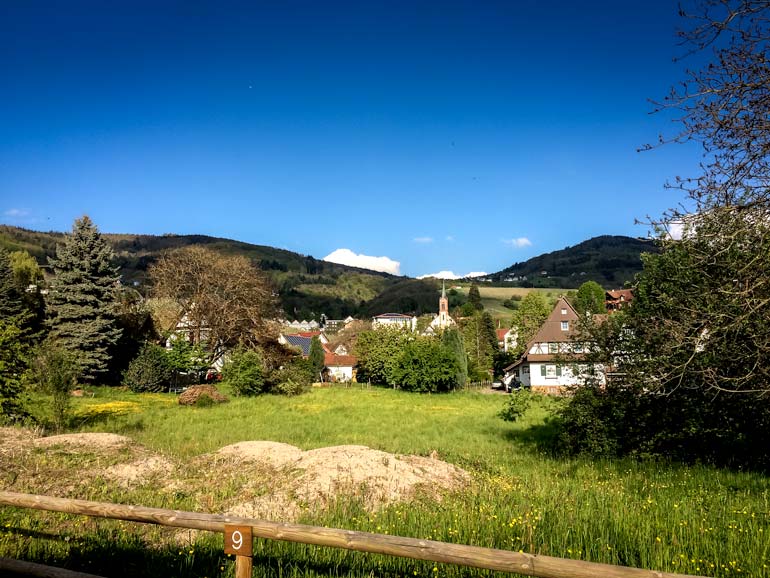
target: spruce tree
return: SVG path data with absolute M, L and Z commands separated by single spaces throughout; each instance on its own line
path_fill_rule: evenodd
M 18 323 L 19 317 L 23 312 L 24 308 L 22 298 L 15 281 L 9 253 L 4 249 L 0 248 L 0 319 L 14 323 Z
M 452 351 L 457 361 L 457 375 L 456 380 L 458 388 L 463 388 L 466 384 L 468 376 L 468 367 L 467 356 L 462 337 L 457 329 L 449 328 L 444 331 L 441 336 L 441 342 L 448 350 Z
M 94 382 L 105 374 L 110 358 L 110 349 L 120 337 L 120 331 L 116 323 L 116 293 L 119 281 L 117 269 L 112 263 L 115 254 L 87 215 L 75 221 L 71 235 L 67 236 L 64 243 L 57 245 L 56 257 L 48 260 L 55 274 L 49 293 L 51 338 L 65 349 L 76 353 L 81 379 Z
M 322 344 L 320 340 L 316 335 L 311 339 L 311 344 L 309 352 L 309 360 L 314 372 L 314 379 L 319 379 L 319 376 L 325 365 L 325 356 Z

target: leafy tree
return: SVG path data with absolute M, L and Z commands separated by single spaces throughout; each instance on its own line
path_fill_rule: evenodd
M 605 291 L 596 281 L 587 281 L 580 286 L 574 299 L 571 301 L 576 311 L 580 314 L 590 313 L 595 314 L 603 313 L 606 311 L 605 302 Z
M 457 363 L 457 368 L 456 383 L 458 388 L 463 388 L 466 384 L 468 376 L 468 368 L 467 357 L 462 336 L 458 330 L 454 328 L 447 328 L 441 335 L 441 343 L 446 349 L 452 352 Z
M 470 369 L 468 374 L 475 373 L 474 378 L 488 378 L 493 365 L 493 357 L 498 348 L 497 343 L 497 338 L 493 320 L 490 314 L 486 312 L 478 311 L 473 316 L 462 321 L 462 328 L 464 344 L 468 357 Z
M 19 322 L 31 342 L 35 342 L 42 338 L 44 332 L 45 306 L 42 289 L 44 288 L 44 279 L 42 271 L 34 258 L 25 251 L 15 251 L 9 253 L 9 257 L 15 285 L 25 311 L 24 316 Z
M 493 374 L 496 378 L 503 376 L 505 372 L 504 369 L 518 360 L 520 356 L 515 355 L 510 351 L 497 351 L 493 357 Z
M 43 273 L 35 259 L 26 251 L 12 251 L 9 256 L 15 282 L 18 288 L 25 289 L 31 285 L 39 285 L 43 283 L 44 279 Z
M 208 354 L 207 364 L 211 364 L 222 356 L 225 350 L 241 344 L 250 349 L 275 338 L 268 322 L 276 313 L 276 300 L 267 277 L 245 257 L 224 255 L 202 246 L 189 246 L 166 253 L 147 271 L 153 286 L 153 296 L 174 304 L 178 316 L 160 330 L 169 333 L 174 331 L 183 319 L 188 338 L 195 344 L 206 342 Z
M 222 368 L 223 382 L 231 387 L 234 394 L 240 396 L 248 396 L 257 395 L 266 391 L 265 369 L 262 357 L 257 350 L 239 347 L 230 354 L 228 359 Z
M 151 392 L 162 392 L 169 386 L 173 371 L 167 355 L 165 349 L 155 344 L 147 343 L 142 347 L 137 356 L 130 363 L 123 377 L 123 385 L 128 387 L 132 391 L 136 393 Z
M 317 380 L 320 373 L 322 372 L 325 365 L 325 353 L 320 340 L 316 335 L 311 339 L 311 343 L 309 353 L 309 360 L 313 373 L 313 378 Z
M 393 380 L 401 389 L 418 392 L 443 392 L 450 391 L 456 388 L 459 369 L 455 353 L 442 345 L 440 341 L 433 338 L 419 338 L 405 343 L 393 371 Z
M 468 302 L 472 305 L 474 309 L 479 310 L 479 311 L 484 309 L 481 299 L 479 288 L 476 284 L 472 284 L 469 289 L 468 296 Z
M 22 338 L 22 332 L 12 321 L 0 318 L 0 422 L 17 420 L 25 415 L 20 399 L 24 389 L 22 379 L 23 372 L 26 368 L 27 348 Z
M 75 351 L 81 378 L 87 381 L 96 381 L 106 373 L 110 359 L 110 350 L 117 342 L 121 333 L 116 322 L 116 295 L 119 279 L 116 269 L 112 264 L 114 257 L 113 251 L 87 215 L 75 221 L 72 232 L 56 250 L 56 257 L 49 260 L 55 274 L 48 294 L 50 337 L 62 348 L 71 352 Z
M 767 322 L 767 305 L 770 301 L 770 163 L 770 133 L 765 130 L 770 109 L 766 93 L 770 78 L 770 4 L 757 0 L 699 1 L 683 12 L 689 27 L 680 33 L 689 53 L 708 49 L 714 53 L 702 68 L 694 68 L 661 105 L 677 111 L 681 132 L 661 142 L 697 141 L 705 151 L 699 176 L 676 180 L 670 186 L 685 193 L 685 200 L 657 221 L 661 254 L 643 256 L 644 271 L 636 279 L 634 301 L 623 315 L 613 314 L 608 321 L 587 333 L 594 343 L 588 356 L 602 356 L 614 369 L 606 388 L 590 387 L 572 397 L 562 415 L 565 445 L 572 451 L 588 450 L 596 453 L 657 455 L 770 470 L 770 451 L 765 441 L 770 421 L 770 326 Z M 681 235 L 668 234 L 679 228 Z
M 528 343 L 545 321 L 552 310 L 542 292 L 536 291 L 530 291 L 521 301 L 518 310 L 514 312 L 512 320 L 512 326 L 517 332 L 518 337 L 517 342 L 517 347 L 510 351 L 517 357 L 521 355 Z
M 376 384 L 395 386 L 394 371 L 403 345 L 413 337 L 411 333 L 403 328 L 393 327 L 382 327 L 375 330 L 360 332 L 354 350 L 358 360 L 357 380 L 363 382 L 369 381 Z
M 66 424 L 67 416 L 70 406 L 71 392 L 77 383 L 77 377 L 81 370 L 74 353 L 66 349 L 59 343 L 47 339 L 38 347 L 32 362 L 30 374 L 32 382 L 36 388 L 50 396 L 50 401 L 54 428 L 60 432 Z

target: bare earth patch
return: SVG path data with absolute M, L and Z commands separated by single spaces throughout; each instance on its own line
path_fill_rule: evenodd
M 432 457 L 400 456 L 358 445 L 335 446 L 305 451 L 290 445 L 271 442 L 242 442 L 221 449 L 217 454 L 237 457 L 246 462 L 257 462 L 270 465 L 285 479 L 278 490 L 235 505 L 227 512 L 234 515 L 286 520 L 297 518 L 301 506 L 310 509 L 320 509 L 344 495 L 354 495 L 362 500 L 367 509 L 374 510 L 381 506 L 410 499 L 419 491 L 426 491 L 438 499 L 442 492 L 456 489 L 469 481 L 469 475 L 462 469 Z
M 108 479 L 127 491 L 140 486 L 164 493 L 181 491 L 196 499 L 202 511 L 223 512 L 238 516 L 287 521 L 297 520 L 303 511 L 318 511 L 349 497 L 360 500 L 364 507 L 372 511 L 389 504 L 408 500 L 419 494 L 439 500 L 443 494 L 469 483 L 470 477 L 464 470 L 434 457 L 402 456 L 358 445 L 335 446 L 304 451 L 292 445 L 269 441 L 244 441 L 224 447 L 216 452 L 200 456 L 189 464 L 179 464 L 138 444 L 128 437 L 106 433 L 83 433 L 41 437 L 35 431 L 18 428 L 0 428 L 0 466 L 10 472 L 0 483 L 0 489 L 24 488 L 37 491 L 41 483 L 46 493 L 78 496 L 87 493 L 91 483 Z M 40 475 L 40 467 L 50 471 L 50 476 Z
M 82 447 L 93 449 L 102 450 L 116 449 L 130 445 L 134 443 L 130 438 L 116 434 L 104 433 L 78 433 L 76 434 L 68 434 L 44 437 L 35 440 L 35 445 L 39 447 L 50 447 L 58 445 Z

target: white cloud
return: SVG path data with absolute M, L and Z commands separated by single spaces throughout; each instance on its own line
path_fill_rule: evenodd
M 500 240 L 505 244 L 517 248 L 521 248 L 525 247 L 532 246 L 532 242 L 528 238 L 524 237 L 517 237 L 519 238 L 505 239 Z
M 18 218 L 25 217 L 29 215 L 29 211 L 24 209 L 12 208 L 4 211 L 3 215 L 7 217 Z
M 477 277 L 486 275 L 488 273 L 482 272 L 471 272 L 465 275 L 457 275 L 452 271 L 444 270 L 437 273 L 423 275 L 418 277 L 418 279 L 432 278 L 452 280 L 470 277 Z
M 413 239 L 414 242 L 421 243 L 431 243 L 435 240 L 431 237 L 426 237 L 428 236 L 424 237 L 417 237 Z
M 355 253 L 349 249 L 340 247 L 322 259 L 325 261 L 389 273 L 396 275 L 400 275 L 400 262 L 391 259 L 385 256 L 376 257 Z

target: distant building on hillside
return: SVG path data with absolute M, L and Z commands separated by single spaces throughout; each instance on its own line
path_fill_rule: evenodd
M 372 328 L 376 329 L 380 327 L 403 327 L 413 331 L 416 329 L 417 323 L 417 317 L 396 313 L 386 313 L 372 317 Z

